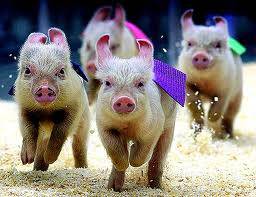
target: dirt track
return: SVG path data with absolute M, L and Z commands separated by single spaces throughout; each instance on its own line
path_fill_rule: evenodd
M 121 194 L 106 189 L 106 185 L 111 166 L 110 160 L 107 157 L 98 137 L 97 132 L 91 132 L 89 143 L 89 169 L 74 169 L 70 141 L 66 143 L 58 160 L 50 168 L 48 172 L 32 172 L 32 165 L 22 166 L 19 155 L 20 151 L 21 139 L 18 127 L 17 116 L 17 106 L 13 103 L 0 101 L 0 196 L 72 196 L 84 195 L 105 196 L 113 195 L 118 196 L 153 196 L 157 195 L 164 196 L 244 196 L 256 196 L 256 118 L 255 114 L 256 84 L 256 65 L 247 65 L 244 70 L 244 93 L 243 104 L 235 125 L 235 132 L 237 136 L 235 140 L 212 140 L 210 132 L 206 130 L 196 138 L 196 142 L 192 136 L 192 131 L 188 128 L 187 114 L 185 109 L 180 109 L 177 120 L 174 141 L 168 157 L 164 173 L 163 184 L 163 190 L 154 190 L 146 187 L 146 165 L 136 169 L 130 167 L 127 173 L 124 190 Z

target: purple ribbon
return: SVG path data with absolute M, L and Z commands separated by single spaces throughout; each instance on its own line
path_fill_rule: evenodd
M 182 72 L 169 65 L 162 62 L 158 60 L 154 60 L 154 69 L 155 77 L 154 81 L 170 96 L 177 102 L 182 106 L 184 106 L 185 100 L 185 93 L 186 79 L 186 75 Z M 139 27 L 130 22 L 126 22 L 125 25 L 130 31 L 133 35 L 135 39 L 145 39 L 149 40 L 148 38 Z
M 155 59 L 154 62 L 154 72 L 155 76 L 154 81 L 170 96 L 177 102 L 182 106 L 184 107 L 185 101 L 186 78 L 186 75 L 182 72 L 171 66 L 160 61 Z

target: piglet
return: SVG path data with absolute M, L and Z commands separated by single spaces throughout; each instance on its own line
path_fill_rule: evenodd
M 20 124 L 20 128 L 23 139 L 22 143 L 21 158 L 23 164 L 34 163 L 34 170 L 47 170 L 49 165 L 56 161 L 59 155 L 63 145 L 68 136 L 73 136 L 73 153 L 75 161 L 75 167 L 87 167 L 87 161 L 86 152 L 87 136 L 89 125 L 89 112 L 88 101 L 85 90 L 83 86 L 83 82 L 73 69 L 70 60 L 70 52 L 67 40 L 64 33 L 60 29 L 52 28 L 48 30 L 49 42 L 47 45 L 47 36 L 42 33 L 31 33 L 28 37 L 21 50 L 18 64 L 19 72 L 15 84 L 15 99 L 18 104 Z
M 98 91 L 100 86 L 100 81 L 95 78 L 96 66 L 96 57 L 95 46 L 97 41 L 102 35 L 106 34 L 110 34 L 110 49 L 114 55 L 123 58 L 129 58 L 136 55 L 137 53 L 136 41 L 133 35 L 125 25 L 126 19 L 126 15 L 125 11 L 121 5 L 117 5 L 115 9 L 115 15 L 112 20 L 111 17 L 112 8 L 107 6 L 102 7 L 97 10 L 94 15 L 89 22 L 82 34 L 82 45 L 80 51 L 80 59 L 84 69 L 89 77 L 89 81 L 87 86 L 87 90 L 89 102 L 90 105 L 94 103 L 97 98 Z
M 232 52 L 228 45 L 229 34 L 227 21 L 221 16 L 214 17 L 215 25 L 210 27 L 194 25 L 192 18 L 193 10 L 188 10 L 183 15 L 181 19 L 183 38 L 183 48 L 179 57 L 179 66 L 187 75 L 187 82 L 186 86 L 187 90 L 187 105 L 191 115 L 191 120 L 196 122 L 195 131 L 197 132 L 201 130 L 203 125 L 207 122 L 209 127 L 214 129 L 216 136 L 222 137 L 233 136 L 233 123 L 241 105 L 242 93 L 242 62 L 239 55 Z M 204 110 L 204 105 L 208 100 L 210 103 L 210 108 L 207 116 Z M 205 117 L 207 117 L 208 121 L 205 121 Z
M 148 182 L 150 187 L 155 188 L 160 188 L 165 159 L 172 141 L 176 115 L 176 102 L 166 94 L 162 89 L 157 86 L 153 80 L 154 76 L 153 69 L 153 46 L 146 40 L 138 40 L 139 55 L 128 59 L 123 59 L 112 55 L 112 53 L 109 48 L 109 35 L 104 35 L 98 41 L 96 46 L 97 58 L 97 67 L 96 78 L 101 81 L 101 85 L 96 105 L 96 122 L 101 140 L 113 164 L 111 175 L 109 176 L 108 188 L 112 188 L 116 191 L 120 191 L 124 183 L 125 171 L 129 165 L 136 167 L 148 162 Z M 132 142 L 131 146 L 128 145 Z

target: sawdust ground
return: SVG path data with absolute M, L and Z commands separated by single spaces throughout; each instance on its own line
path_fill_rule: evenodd
M 33 165 L 22 166 L 20 159 L 21 137 L 18 129 L 17 112 L 17 107 L 15 103 L 0 101 L 0 196 L 77 196 L 81 195 L 106 196 L 217 196 L 256 196 L 256 126 L 255 105 L 256 91 L 255 87 L 256 81 L 256 65 L 249 65 L 244 68 L 244 94 L 242 107 L 236 121 L 235 128 L 236 139 L 230 140 L 213 140 L 210 133 L 206 130 L 199 135 L 195 140 L 188 126 L 188 118 L 186 109 L 180 109 L 177 119 L 174 139 L 171 150 L 168 156 L 163 178 L 163 190 L 156 190 L 146 187 L 146 165 L 139 168 L 135 168 L 129 167 L 126 178 L 123 193 L 117 193 L 106 189 L 106 185 L 111 168 L 111 164 L 100 142 L 97 132 L 91 132 L 90 135 L 88 156 L 89 162 L 89 169 L 74 169 L 70 140 L 65 145 L 58 160 L 52 165 L 47 172 L 31 172 Z

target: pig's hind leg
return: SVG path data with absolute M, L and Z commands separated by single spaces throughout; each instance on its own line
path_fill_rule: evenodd
M 224 115 L 224 119 L 222 121 L 223 126 L 227 134 L 231 136 L 229 137 L 233 137 L 233 124 L 235 117 L 237 114 L 239 110 L 241 105 L 242 93 L 239 93 L 229 104 L 227 109 Z
M 152 154 L 154 147 L 156 143 L 155 140 L 152 139 L 152 140 L 145 143 L 143 142 L 134 142 L 134 143 L 131 147 L 129 161 L 132 167 L 138 167 L 142 165 L 149 159 Z
M 151 188 L 160 188 L 161 186 L 162 177 L 163 173 L 163 168 L 168 151 L 172 141 L 173 133 L 173 129 L 175 128 L 166 128 L 163 133 L 160 137 L 154 149 L 154 151 L 152 156 L 148 164 L 148 183 Z
M 72 146 L 74 159 L 76 168 L 86 168 L 87 166 L 87 142 L 89 126 L 87 123 L 90 122 L 85 120 L 84 116 L 83 116 L 80 121 L 80 123 L 77 129 L 77 132 L 74 134 L 73 139 Z

